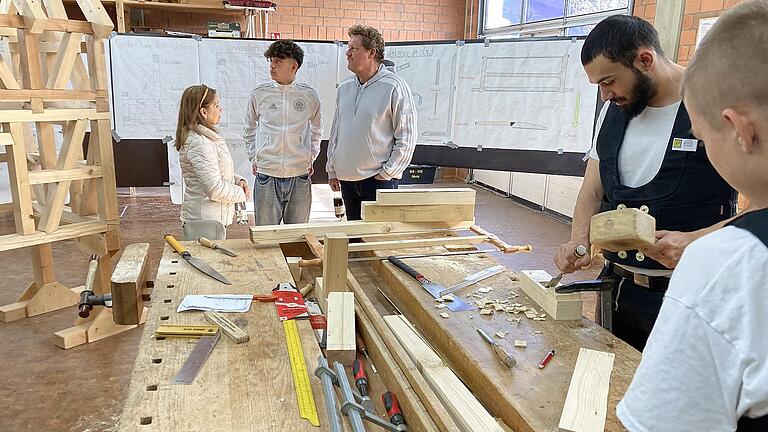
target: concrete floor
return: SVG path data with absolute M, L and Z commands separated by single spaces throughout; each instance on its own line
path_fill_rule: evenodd
M 31 431 L 111 431 L 115 429 L 126 394 L 141 332 L 140 328 L 90 344 L 63 351 L 53 344 L 52 333 L 71 326 L 76 317 L 75 307 L 64 310 L 0 325 L 0 366 L 0 432 Z M 569 238 L 570 226 L 539 211 L 530 209 L 498 194 L 478 188 L 476 211 L 476 223 L 512 244 L 532 244 L 535 249 L 531 254 L 496 255 L 502 263 L 513 269 L 543 269 L 556 274 L 551 255 L 557 246 Z M 180 235 L 179 207 L 171 203 L 166 189 L 146 189 L 133 196 L 123 194 L 118 197 L 120 210 L 125 209 L 120 225 L 123 245 L 149 241 L 152 267 L 150 274 L 154 277 L 164 242 L 161 236 L 166 233 Z M 0 252 L 5 275 L 0 282 L 0 305 L 12 303 L 33 278 L 28 250 Z M 82 286 L 88 259 L 69 241 L 54 244 L 54 255 L 57 280 L 68 286 Z M 333 219 L 329 188 L 323 185 L 316 187 L 312 219 Z M 229 238 L 248 238 L 247 227 L 234 226 L 229 229 Z M 0 219 L 0 234 L 13 230 L 13 220 Z M 594 298 L 583 306 L 586 317 L 593 317 Z M 596 271 L 581 273 L 580 278 L 594 278 Z M 443 183 L 435 187 L 455 187 L 460 185 Z

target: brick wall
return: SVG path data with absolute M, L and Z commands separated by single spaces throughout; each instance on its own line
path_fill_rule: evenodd
M 694 54 L 700 19 L 720 16 L 726 10 L 743 1 L 744 0 L 686 0 L 681 32 L 681 36 L 679 45 L 677 62 L 682 65 L 687 65 L 692 58 Z
M 641 18 L 653 24 L 655 18 L 656 12 L 656 8 L 657 0 L 635 0 L 634 5 L 633 11 L 633 15 Z
M 269 32 L 281 32 L 282 38 L 317 40 L 347 40 L 347 29 L 356 24 L 370 25 L 380 30 L 386 41 L 400 41 L 454 39 L 464 38 L 466 0 L 392 0 L 370 1 L 340 0 L 279 0 L 277 10 L 269 15 Z M 207 33 L 207 21 L 240 22 L 244 32 L 245 24 L 242 15 L 233 13 L 222 14 L 178 12 L 148 8 L 144 13 L 144 27 L 202 34 Z M 114 19 L 114 7 L 107 6 L 109 12 Z M 476 6 L 473 20 L 476 21 Z

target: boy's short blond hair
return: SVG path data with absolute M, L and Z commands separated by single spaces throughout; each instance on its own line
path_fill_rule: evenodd
M 768 108 L 768 0 L 752 0 L 741 4 L 725 12 L 718 20 L 699 46 L 691 63 L 686 72 L 684 87 L 686 103 L 694 108 L 713 129 L 718 129 L 724 124 L 720 114 L 727 108 L 746 106 Z

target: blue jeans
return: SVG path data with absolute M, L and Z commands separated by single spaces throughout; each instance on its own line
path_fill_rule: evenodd
M 309 221 L 312 198 L 311 181 L 308 175 L 304 174 L 296 177 L 282 178 L 273 177 L 258 173 L 256 177 L 254 188 L 254 208 L 256 225 L 278 225 L 282 222 L 286 224 L 305 223 Z
M 375 176 L 369 178 L 357 181 L 340 181 L 341 192 L 346 212 L 347 220 L 361 220 L 361 201 L 376 201 L 376 190 L 381 189 L 397 189 L 399 184 L 399 179 L 383 180 L 376 180 Z

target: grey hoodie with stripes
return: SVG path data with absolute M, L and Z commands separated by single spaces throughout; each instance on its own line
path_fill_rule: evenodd
M 378 71 L 366 84 L 361 84 L 355 74 L 342 82 L 337 91 L 336 108 L 328 146 L 328 157 L 327 170 L 330 178 L 336 178 L 346 181 L 356 181 L 379 175 L 385 179 L 400 178 L 411 161 L 417 140 L 417 114 L 411 90 L 404 80 L 381 65 Z

